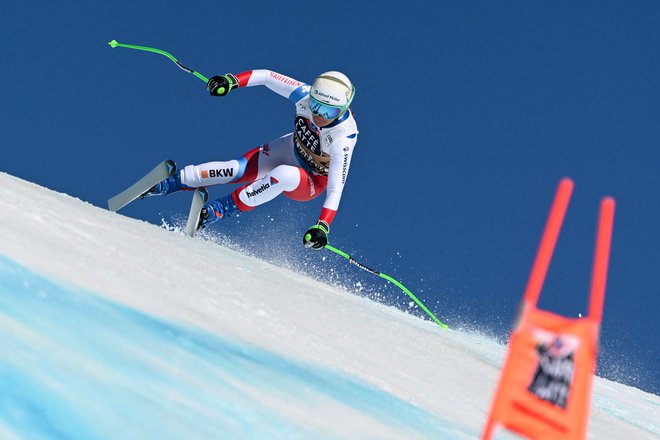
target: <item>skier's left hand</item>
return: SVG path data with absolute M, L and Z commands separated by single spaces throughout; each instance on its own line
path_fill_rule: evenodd
M 312 226 L 305 234 L 303 238 L 303 243 L 306 248 L 310 248 L 316 250 L 320 250 L 324 248 L 328 243 L 329 226 L 324 220 L 319 220 L 316 225 Z

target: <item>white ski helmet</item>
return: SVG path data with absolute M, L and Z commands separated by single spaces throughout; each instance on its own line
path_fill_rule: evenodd
M 355 94 L 355 89 L 348 77 L 342 73 L 337 71 L 329 71 L 322 74 L 315 79 L 310 90 L 310 97 L 323 104 L 341 109 L 338 117 L 344 114 L 350 105 Z

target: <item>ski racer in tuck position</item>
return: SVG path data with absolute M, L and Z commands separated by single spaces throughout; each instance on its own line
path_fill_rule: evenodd
M 282 193 L 290 199 L 303 202 L 311 200 L 327 190 L 325 200 L 317 222 L 302 236 L 305 247 L 320 250 L 327 244 L 330 226 L 335 216 L 346 180 L 358 134 L 357 124 L 349 107 L 356 92 L 351 82 L 344 74 L 334 71 L 323 73 L 315 79 L 311 86 L 270 70 L 262 69 L 211 77 L 206 86 L 212 96 L 224 96 L 236 88 L 263 85 L 294 103 L 296 110 L 293 132 L 251 150 L 234 160 L 209 162 L 185 167 L 153 187 L 145 196 L 164 195 L 179 191 L 230 183 L 244 184 L 230 194 L 205 204 L 201 212 L 199 227 L 204 227 L 232 214 L 248 211 L 275 198 Z

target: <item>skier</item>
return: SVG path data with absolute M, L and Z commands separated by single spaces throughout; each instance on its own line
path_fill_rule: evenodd
M 229 73 L 210 78 L 206 86 L 212 96 L 225 96 L 235 88 L 263 85 L 276 93 L 289 99 L 295 104 L 296 110 L 293 132 L 251 150 L 234 160 L 209 162 L 198 165 L 189 165 L 155 186 L 146 195 L 166 195 L 177 191 L 230 183 L 240 183 L 245 184 L 228 195 L 205 204 L 201 212 L 199 227 L 204 227 L 232 214 L 248 211 L 282 194 L 296 201 L 308 201 L 318 196 L 327 188 L 327 193 L 318 221 L 303 236 L 304 247 L 320 250 L 327 244 L 330 226 L 335 216 L 346 180 L 358 133 L 356 122 L 349 107 L 356 92 L 350 80 L 342 73 L 335 71 L 325 72 L 315 79 L 311 86 L 270 70 L 261 69 L 248 71 L 235 75 Z

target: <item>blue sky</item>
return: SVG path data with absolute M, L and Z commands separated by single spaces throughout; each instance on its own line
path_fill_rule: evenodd
M 404 6 L 361 2 L 350 6 L 303 2 L 244 2 L 163 6 L 160 2 L 116 2 L 5 3 L 0 7 L 3 98 L 0 113 L 2 142 L 0 170 L 105 207 L 106 200 L 163 159 L 175 159 L 179 165 L 229 159 L 292 130 L 293 105 L 265 88 L 242 89 L 224 98 L 210 98 L 201 82 L 161 56 L 108 47 L 108 40 L 163 48 L 206 76 L 265 67 L 307 82 L 325 70 L 343 70 L 357 86 L 353 107 L 361 131 L 342 203 L 331 232 L 331 243 L 369 265 L 400 279 L 448 324 L 470 323 L 506 336 L 521 297 L 557 183 L 564 175 L 575 179 L 575 191 L 539 305 L 574 317 L 586 310 L 598 204 L 602 196 L 611 195 L 618 201 L 602 333 L 601 373 L 660 394 L 658 342 L 660 217 L 659 32 L 660 5 L 656 2 L 411 2 Z M 302 233 L 317 219 L 322 199 L 304 205 L 279 198 L 267 206 L 217 226 L 243 245 L 267 256 L 271 249 L 288 249 L 292 259 L 320 272 L 331 264 L 300 248 Z M 134 203 L 121 213 L 155 223 L 185 215 L 190 200 L 185 194 Z M 234 187 L 212 187 L 211 196 L 225 195 Z M 365 273 L 361 282 L 381 285 L 380 280 Z M 385 289 L 394 298 L 401 292 Z

